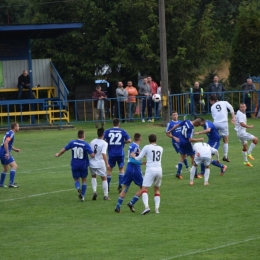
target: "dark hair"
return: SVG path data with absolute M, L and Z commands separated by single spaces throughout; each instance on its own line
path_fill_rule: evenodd
M 210 101 L 214 101 L 214 102 L 218 101 L 217 96 L 215 95 L 211 95 L 210 97 Z
M 149 142 L 151 143 L 155 143 L 157 140 L 157 138 L 155 134 L 152 134 L 148 136 Z
M 135 133 L 134 136 L 134 141 L 139 141 L 141 137 L 141 134 L 139 133 Z
M 12 124 L 11 122 L 11 129 L 13 129 L 19 124 L 17 122 L 13 122 Z
M 205 119 L 200 117 L 199 117 L 194 120 L 196 121 L 200 121 L 202 123 L 206 122 L 205 121 Z
M 173 115 L 173 113 L 177 113 L 177 111 L 173 110 L 172 113 Z
M 98 88 L 102 88 L 101 87 L 100 85 L 96 85 L 96 89 Z
M 113 121 L 113 126 L 119 126 L 120 120 L 118 118 L 114 118 Z
M 99 128 L 98 130 L 97 128 L 97 133 L 98 137 L 102 137 L 104 133 L 104 128 Z
M 78 138 L 83 138 L 84 136 L 84 130 L 79 130 L 78 133 Z

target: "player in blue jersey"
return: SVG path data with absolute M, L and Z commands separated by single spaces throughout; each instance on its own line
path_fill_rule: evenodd
M 172 120 L 167 124 L 166 131 L 166 135 L 172 139 L 172 144 L 177 154 L 178 152 L 179 154 L 179 136 L 181 131 L 181 127 L 177 128 L 169 133 L 167 131 L 173 128 L 176 124 L 180 124 L 181 122 L 182 121 L 178 120 L 178 113 L 176 111 L 172 111 Z M 190 169 L 188 163 L 187 158 L 184 159 L 184 163 L 185 165 L 187 170 L 189 170 Z
M 118 118 L 114 118 L 116 119 L 113 119 L 113 128 L 108 129 L 105 131 L 104 140 L 107 141 L 108 145 L 108 163 L 110 167 L 107 169 L 107 173 L 108 189 L 109 189 L 110 184 L 112 176 L 111 176 L 113 168 L 114 168 L 117 162 L 119 169 L 119 181 L 118 190 L 120 194 L 122 190 L 122 181 L 124 174 L 124 145 L 131 142 L 131 140 L 127 132 L 124 130 L 120 128 L 120 121 Z
M 15 183 L 14 182 L 15 174 L 16 176 L 17 165 L 14 159 L 10 154 L 11 151 L 20 152 L 20 149 L 16 148 L 13 146 L 14 138 L 15 133 L 19 131 L 19 125 L 17 122 L 13 122 L 12 124 L 11 122 L 11 130 L 7 131 L 3 139 L 3 141 L 0 148 L 0 156 L 1 162 L 3 166 L 3 170 L 1 174 L 0 183 L 0 187 L 2 187 L 6 188 L 5 184 L 4 183 L 7 172 L 9 170 L 9 166 L 11 167 L 10 174 L 9 188 L 18 188 L 19 186 Z
M 135 213 L 134 205 L 139 199 L 142 193 L 142 186 L 143 178 L 140 165 L 146 163 L 143 163 L 139 161 L 137 161 L 132 158 L 130 158 L 130 154 L 135 152 L 136 156 L 138 156 L 140 152 L 140 148 L 139 147 L 141 140 L 141 136 L 139 133 L 135 133 L 134 138 L 134 142 L 129 145 L 128 152 L 128 162 L 125 173 L 123 178 L 122 183 L 124 186 L 121 193 L 120 193 L 117 204 L 115 210 L 115 212 L 120 213 L 121 211 L 121 204 L 122 204 L 130 186 L 133 181 L 140 188 L 132 199 L 127 205 L 133 213 L 134 211 Z
M 85 137 L 85 134 L 83 130 L 79 130 L 78 133 L 78 139 L 76 140 L 70 141 L 65 147 L 60 150 L 60 152 L 55 154 L 56 157 L 58 157 L 67 151 L 71 149 L 72 153 L 71 165 L 72 175 L 74 179 L 75 186 L 78 192 L 78 196 L 80 200 L 84 201 L 85 193 L 86 195 L 87 185 L 86 181 L 87 179 L 89 162 L 88 155 L 89 153 L 90 157 L 94 158 L 95 155 L 92 150 L 90 146 L 87 142 L 84 141 Z M 80 178 L 82 182 L 81 188 L 80 185 Z
M 207 120 L 201 123 L 201 127 L 202 126 L 204 130 L 197 132 L 194 133 L 194 135 L 207 134 L 208 138 L 208 143 L 211 147 L 216 149 L 217 150 L 218 150 L 220 143 L 221 137 L 218 132 L 217 128 L 215 126 L 211 121 Z M 220 168 L 221 169 L 221 173 L 219 174 L 223 175 L 225 173 L 227 166 L 219 163 L 218 161 L 212 159 L 211 164 Z M 205 169 L 204 164 L 201 164 L 201 174 L 204 175 L 205 171 Z
M 204 138 L 193 138 L 194 131 L 194 127 L 202 126 L 201 125 L 201 123 L 205 120 L 201 118 L 196 118 L 196 119 L 192 121 L 188 120 L 183 121 L 167 131 L 167 133 L 169 133 L 176 129 L 180 127 L 181 131 L 179 137 L 180 143 L 179 141 L 179 146 L 180 160 L 178 164 L 178 167 L 176 177 L 180 179 L 183 179 L 182 174 L 181 176 L 182 166 L 184 159 L 188 156 L 190 156 L 192 160 L 192 165 L 193 165 L 195 153 L 193 149 L 192 142 L 198 142 L 202 141 L 203 143 Z M 201 178 L 203 178 L 201 176 L 197 175 L 194 177 Z

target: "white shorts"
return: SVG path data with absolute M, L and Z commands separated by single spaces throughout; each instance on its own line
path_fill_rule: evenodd
M 215 127 L 216 127 L 219 132 L 219 135 L 223 137 L 224 136 L 228 136 L 229 134 L 228 122 L 224 122 L 218 123 L 219 122 L 215 122 L 213 123 Z
M 246 132 L 242 132 L 242 133 L 237 132 L 237 137 L 239 138 L 240 142 L 242 145 L 246 144 L 248 140 L 252 140 L 256 137 L 251 134 Z
M 195 156 L 194 161 L 196 164 L 197 165 L 201 165 L 199 164 L 204 163 L 205 166 L 209 166 L 211 162 L 211 158 L 205 157 L 199 157 Z
M 151 187 L 153 185 L 157 187 L 159 187 L 161 186 L 162 178 L 162 169 L 157 169 L 149 170 L 149 168 L 147 172 L 147 169 L 143 178 L 143 182 L 142 186 L 147 187 Z
M 106 168 L 102 167 L 104 168 L 93 168 L 89 167 L 91 174 L 92 175 L 97 175 L 102 177 L 106 177 Z

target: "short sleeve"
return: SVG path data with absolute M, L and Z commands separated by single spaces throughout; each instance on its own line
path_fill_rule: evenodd
M 102 154 L 106 154 L 108 144 L 105 142 L 104 142 L 102 146 L 101 154 L 102 152 Z

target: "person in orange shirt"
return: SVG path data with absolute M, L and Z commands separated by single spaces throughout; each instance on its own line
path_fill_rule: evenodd
M 127 106 L 127 110 L 129 122 L 133 122 L 134 121 L 133 118 L 136 108 L 136 97 L 138 94 L 138 92 L 136 88 L 132 85 L 132 81 L 128 81 L 127 83 L 127 87 L 125 89 L 128 93 Z

